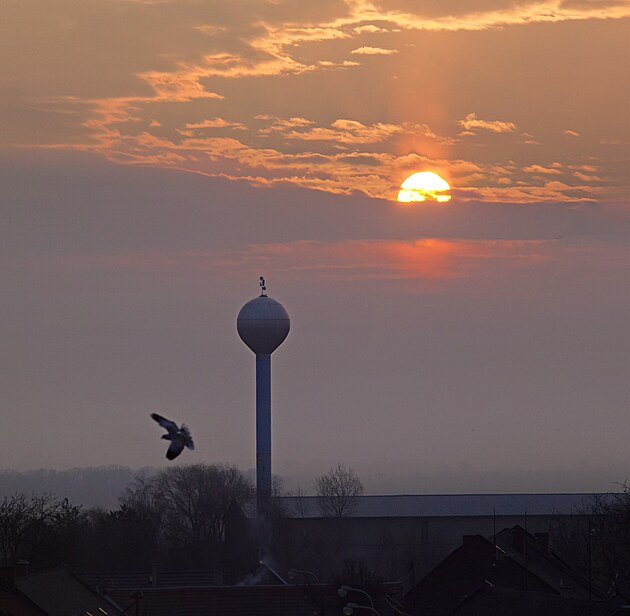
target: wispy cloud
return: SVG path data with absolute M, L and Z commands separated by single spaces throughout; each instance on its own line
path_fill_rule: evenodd
M 173 102 L 188 102 L 195 99 L 214 99 L 221 100 L 225 97 L 218 93 L 206 90 L 195 75 L 177 74 L 151 71 L 138 75 L 145 80 L 155 91 L 157 100 Z
M 575 177 L 584 182 L 593 183 L 598 183 L 603 181 L 602 177 L 592 174 L 586 174 L 580 171 L 575 171 L 573 174 Z
M 179 130 L 180 133 L 186 135 L 192 135 L 195 131 L 207 129 L 224 129 L 247 130 L 249 129 L 243 123 L 226 120 L 220 117 L 218 117 L 211 119 L 206 119 L 200 122 L 192 123 L 186 123 L 184 129 Z
M 606 193 L 596 174 L 569 175 L 564 183 L 540 182 L 547 175 L 562 176 L 558 162 L 545 167 L 534 163 L 519 169 L 515 164 L 480 163 L 464 159 L 423 156 L 416 153 L 395 154 L 396 144 L 412 142 L 430 149 L 449 147 L 449 140 L 435 134 L 426 124 L 403 123 L 399 124 L 384 123 L 366 124 L 347 118 L 339 119 L 326 126 L 319 125 L 315 120 L 298 116 L 283 118 L 268 114 L 259 114 L 249 123 L 218 116 L 176 127 L 173 137 L 168 137 L 163 126 L 151 126 L 152 121 L 140 118 L 138 100 L 115 99 L 102 102 L 93 117 L 86 121 L 86 127 L 94 131 L 94 142 L 74 148 L 100 151 L 111 160 L 119 163 L 167 166 L 207 175 L 239 179 L 263 186 L 289 184 L 339 194 L 362 193 L 369 197 L 394 199 L 402 179 L 413 172 L 424 169 L 434 170 L 447 178 L 453 187 L 454 199 L 513 202 L 594 200 Z M 143 127 L 133 133 L 122 133 L 120 127 L 128 123 Z M 232 137 L 235 129 L 239 130 L 239 140 Z M 254 127 L 253 122 L 263 125 Z
M 470 134 L 477 130 L 483 130 L 495 133 L 507 133 L 515 131 L 517 127 L 513 122 L 496 120 L 483 120 L 477 117 L 476 113 L 472 112 L 467 115 L 463 120 L 459 120 L 458 123 Z
M 367 126 L 353 120 L 339 119 L 332 123 L 330 128 L 317 127 L 302 131 L 293 131 L 285 133 L 286 137 L 290 139 L 310 141 L 331 141 L 346 144 L 364 144 L 381 142 L 407 131 L 420 129 L 424 134 L 432 134 L 427 126 L 415 127 L 392 124 L 377 123 L 373 125 Z
M 446 240 L 434 238 L 424 238 L 410 241 L 398 241 L 356 240 L 340 242 L 326 242 L 304 241 L 283 244 L 255 246 L 249 249 L 258 252 L 258 258 L 265 256 L 272 268 L 291 274 L 302 275 L 306 272 L 317 278 L 329 280 L 345 281 L 362 279 L 446 281 L 483 275 L 498 276 L 504 268 L 536 266 L 550 259 L 544 249 L 545 241 L 492 241 Z
M 341 69 L 346 69 L 359 66 L 362 64 L 355 61 L 345 60 L 338 62 L 327 60 L 319 60 L 318 65 L 323 68 L 330 69 L 336 68 Z
M 417 2 L 401 0 L 393 6 L 388 0 L 377 0 L 370 4 L 359 0 L 353 3 L 355 20 L 362 15 L 367 19 L 379 19 L 393 24 L 402 29 L 432 30 L 437 31 L 483 30 L 501 27 L 582 20 L 620 19 L 630 16 L 630 8 L 627 3 L 619 0 L 604 0 L 596 2 L 589 0 L 577 0 L 573 2 L 558 0 L 527 0 L 511 2 L 506 7 L 505 3 L 449 2 Z
M 390 55 L 394 54 L 399 53 L 397 49 L 388 49 L 376 47 L 365 46 L 354 49 L 350 52 L 351 54 L 362 55 Z
M 289 183 L 344 194 L 359 191 L 372 197 L 391 198 L 405 174 L 428 168 L 449 175 L 460 199 L 505 200 L 564 200 L 596 198 L 603 193 L 602 174 L 573 169 L 582 175 L 568 171 L 571 160 L 563 160 L 564 169 L 540 165 L 542 144 L 525 129 L 538 136 L 544 134 L 522 108 L 510 109 L 511 119 L 482 118 L 473 111 L 460 120 L 449 115 L 451 84 L 437 75 L 423 92 L 411 78 L 420 30 L 479 30 L 544 22 L 616 19 L 630 15 L 630 8 L 623 3 L 599 3 L 546 1 L 510 2 L 508 7 L 493 1 L 462 3 L 362 0 L 317 3 L 282 0 L 270 3 L 247 0 L 247 11 L 229 4 L 218 5 L 212 25 L 196 0 L 162 3 L 121 1 L 115 5 L 129 14 L 134 33 L 142 34 L 134 44 L 118 32 L 116 21 L 106 21 L 123 61 L 106 96 L 81 90 L 89 80 L 55 86 L 75 93 L 38 96 L 46 81 L 32 77 L 43 71 L 13 71 L 6 82 L 18 90 L 33 88 L 38 94 L 19 104 L 27 135 L 38 145 L 98 151 L 116 162 L 170 166 L 200 173 L 250 181 L 259 184 Z M 52 53 L 41 33 L 51 31 L 50 38 L 74 35 L 89 15 L 105 18 L 109 2 L 95 0 L 91 10 L 77 0 L 69 0 L 57 21 L 54 10 L 43 8 L 45 19 L 36 25 L 43 47 L 29 43 L 38 53 L 18 53 L 15 58 L 46 57 Z M 58 125 L 74 127 L 72 137 L 36 141 L 39 132 L 26 120 L 44 107 L 46 120 L 54 112 L 64 120 Z M 396 74 L 382 74 L 383 62 L 371 62 L 369 56 L 390 56 L 396 53 Z M 178 46 L 155 36 L 165 21 Z M 83 34 L 93 58 L 101 58 L 88 29 Z M 562 125 L 544 133 L 546 141 L 563 139 Z M 311 104 L 325 91 L 325 106 Z M 565 181 L 560 184 L 546 183 L 549 175 Z M 339 84 L 348 76 L 347 91 L 340 92 Z M 564 130 L 564 136 L 578 137 L 578 130 Z M 501 144 L 489 154 L 488 141 Z M 24 20 L 28 12 L 11 6 Z M 601 136 L 609 144 L 615 136 Z M 467 102 L 463 109 L 476 109 Z
M 291 117 L 287 119 L 280 118 L 276 116 L 260 115 L 254 117 L 260 120 L 272 120 L 270 127 L 272 130 L 283 131 L 287 129 L 300 128 L 307 127 L 313 125 L 315 122 L 302 117 Z
M 129 274 L 152 272 L 176 274 L 188 276 L 213 272 L 237 274 L 248 263 L 265 263 L 268 270 L 283 274 L 283 279 L 302 278 L 307 272 L 311 279 L 342 282 L 362 280 L 391 280 L 426 281 L 437 283 L 484 276 L 502 276 L 516 268 L 535 267 L 551 259 L 546 247 L 549 242 L 538 240 L 450 240 L 435 238 L 423 238 L 408 241 L 388 240 L 364 240 L 326 241 L 302 240 L 283 243 L 256 244 L 237 249 L 218 251 L 188 250 L 176 251 L 129 251 L 83 255 L 73 254 L 43 259 L 31 258 L 6 261 L 3 266 L 16 270 L 43 269 L 59 272 L 95 271 L 123 271 Z
M 371 34 L 389 32 L 387 28 L 380 27 L 373 24 L 367 24 L 358 26 L 353 29 L 354 32 L 358 34 L 363 34 L 367 33 Z
M 523 168 L 523 172 L 528 173 L 534 174 L 551 175 L 561 175 L 562 171 L 558 168 L 553 166 L 547 167 L 536 164 Z

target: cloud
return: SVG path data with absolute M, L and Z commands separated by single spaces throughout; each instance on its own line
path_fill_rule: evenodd
M 579 171 L 574 171 L 573 175 L 582 181 L 587 182 L 602 182 L 604 179 L 599 176 L 591 174 L 586 174 Z
M 538 184 L 536 175 L 561 175 L 558 162 L 545 167 L 533 162 L 519 169 L 515 164 L 480 164 L 471 160 L 418 155 L 414 153 L 395 154 L 391 151 L 411 143 L 416 148 L 432 149 L 449 147 L 452 142 L 434 133 L 427 125 L 404 122 L 399 124 L 377 122 L 368 125 L 350 118 L 341 118 L 326 126 L 301 116 L 283 118 L 270 114 L 257 114 L 253 120 L 264 123 L 262 127 L 245 131 L 251 123 L 217 116 L 196 122 L 186 122 L 170 136 L 163 126 L 151 126 L 150 119 L 142 120 L 138 100 L 116 99 L 103 102 L 85 126 L 94 131 L 93 142 L 82 149 L 100 151 L 113 161 L 120 163 L 168 166 L 206 175 L 245 180 L 255 185 L 267 187 L 288 184 L 339 194 L 360 192 L 369 197 L 394 199 L 401 181 L 416 170 L 430 169 L 446 176 L 453 187 L 454 199 L 514 202 L 549 201 L 588 201 L 600 198 L 607 192 L 599 181 L 595 187 L 585 177 L 573 176 L 581 185 Z M 234 139 L 231 135 L 235 129 L 241 129 L 242 138 Z M 126 125 L 128 130 L 121 132 L 121 127 Z
M 355 61 L 345 60 L 338 62 L 331 61 L 327 60 L 318 60 L 318 65 L 324 68 L 340 68 L 344 69 L 349 68 L 356 67 L 361 65 L 361 63 Z
M 364 144 L 382 142 L 396 135 L 403 133 L 406 129 L 401 125 L 378 123 L 368 126 L 353 120 L 340 119 L 333 122 L 330 128 L 317 127 L 302 131 L 292 131 L 284 134 L 289 139 L 311 141 L 331 141 L 346 144 Z
M 406 280 L 445 281 L 482 275 L 497 276 L 505 268 L 536 266 L 549 260 L 549 256 L 544 253 L 545 241 L 493 241 L 447 240 L 435 238 L 423 238 L 409 241 L 355 240 L 335 242 L 301 241 L 283 244 L 253 246 L 248 250 L 255 253 L 254 260 L 258 261 L 263 258 L 274 271 L 280 271 L 288 277 L 308 275 L 316 279 L 332 281 L 371 280 Z
M 618 9 L 627 8 L 627 0 L 562 0 L 559 8 L 573 10 L 595 10 L 597 9 L 604 14 L 608 12 L 612 14 Z
M 356 191 L 373 198 L 394 199 L 402 180 L 416 170 L 431 169 L 446 177 L 453 188 L 454 199 L 498 202 L 567 201 L 588 201 L 599 198 L 606 192 L 601 185 L 593 186 L 578 176 L 573 176 L 581 185 L 546 183 L 538 186 L 536 175 L 560 175 L 559 163 L 551 163 L 547 168 L 535 163 L 519 169 L 515 164 L 481 164 L 472 160 L 429 157 L 413 153 L 397 155 L 388 151 L 398 140 L 434 147 L 447 147 L 445 142 L 426 125 L 409 123 L 393 124 L 383 123 L 365 124 L 349 118 L 338 119 L 327 126 L 318 125 L 314 120 L 298 116 L 285 119 L 267 114 L 258 114 L 255 119 L 268 125 L 253 131 L 242 131 L 243 137 L 237 140 L 222 131 L 233 131 L 234 120 L 187 123 L 211 127 L 216 134 L 205 135 L 202 128 L 192 128 L 186 124 L 178 130 L 178 140 L 152 134 L 148 125 L 134 136 L 121 136 L 116 128 L 117 114 L 110 110 L 109 125 L 102 119 L 100 149 L 113 161 L 125 163 L 137 163 L 170 166 L 206 175 L 245 180 L 255 185 L 268 187 L 288 184 L 347 196 Z M 266 147 L 262 146 L 260 139 L 266 139 Z
M 454 198 L 499 203 L 526 203 L 543 202 L 556 203 L 565 202 L 572 203 L 587 202 L 591 203 L 603 198 L 607 191 L 601 187 L 595 187 L 588 185 L 572 185 L 562 182 L 546 182 L 541 185 L 534 185 L 523 180 L 518 180 L 513 186 L 507 185 L 503 182 L 496 186 L 486 184 L 475 188 L 465 188 L 452 191 Z
M 206 119 L 200 122 L 194 123 L 186 123 L 184 129 L 180 129 L 179 132 L 186 135 L 192 135 L 194 131 L 206 129 L 224 129 L 226 128 L 238 130 L 249 130 L 243 123 L 226 120 L 220 117 L 217 117 L 213 119 Z
M 478 118 L 475 112 L 471 112 L 462 120 L 457 121 L 466 131 L 485 130 L 495 133 L 507 133 L 515 131 L 517 127 L 513 122 L 496 120 L 492 121 L 483 120 Z
M 399 53 L 398 50 L 392 49 L 386 49 L 377 47 L 363 46 L 355 49 L 350 52 L 351 54 L 362 55 L 390 55 L 394 54 Z
M 7 265 L 22 271 L 31 269 L 61 272 L 124 272 L 131 275 L 152 272 L 187 275 L 214 272 L 224 275 L 242 269 L 244 263 L 265 263 L 267 268 L 286 281 L 302 278 L 306 273 L 311 280 L 344 282 L 362 280 L 392 280 L 443 281 L 482 276 L 498 276 L 506 268 L 536 266 L 550 259 L 545 252 L 546 241 L 536 240 L 451 240 L 435 238 L 422 238 L 408 241 L 388 240 L 359 240 L 329 241 L 303 240 L 273 244 L 254 244 L 237 250 L 221 251 L 188 250 L 176 251 L 135 251 L 54 257 L 44 259 L 31 258 L 13 261 Z
M 206 175 L 243 179 L 261 185 L 288 183 L 344 194 L 359 191 L 372 197 L 391 198 L 404 174 L 428 167 L 452 174 L 460 199 L 565 200 L 601 197 L 604 188 L 593 173 L 569 176 L 565 188 L 544 185 L 533 171 L 554 139 L 561 139 L 562 125 L 549 128 L 544 146 L 520 129 L 513 140 L 501 139 L 491 155 L 482 140 L 464 137 L 513 133 L 522 126 L 543 135 L 535 116 L 518 106 L 507 107 L 518 121 L 483 119 L 473 112 L 460 120 L 451 116 L 448 101 L 463 98 L 460 109 L 474 109 L 479 91 L 460 85 L 456 72 L 433 76 L 436 88 L 422 88 L 413 77 L 418 53 L 426 55 L 426 37 L 417 35 L 420 30 L 469 30 L 538 22 L 619 17 L 623 6 L 599 2 L 598 13 L 579 3 L 557 7 L 557 3 L 479 0 L 470 3 L 396 0 L 371 4 L 359 1 L 324 0 L 318 3 L 277 0 L 272 3 L 244 0 L 237 6 L 208 0 L 216 12 L 210 25 L 207 14 L 195 0 L 159 4 L 118 2 L 115 11 L 129 11 L 131 31 L 137 34 L 136 43 L 123 37 L 118 23 L 103 15 L 108 5 L 102 0 L 94 0 L 91 8 L 76 0 L 68 0 L 58 18 L 48 8 L 34 26 L 42 45 L 28 33 L 30 51 L 16 43 L 18 64 L 32 62 L 23 74 L 12 66 L 5 83 L 19 91 L 31 91 L 4 115 L 9 143 L 96 151 L 119 163 L 171 166 Z M 65 64 L 46 81 L 35 77 L 42 72 L 31 59 L 53 53 L 44 32 L 52 39 L 75 41 L 77 30 L 84 26 L 85 53 L 97 59 L 88 71 L 77 54 L 81 77 L 71 88 L 100 81 L 99 49 L 92 46 L 92 20 L 98 17 L 111 29 L 117 53 L 129 60 L 108 68 L 106 97 L 99 85 L 71 94 L 40 95 L 53 83 L 63 93 L 69 85 L 56 77 L 72 74 L 68 50 L 64 55 Z M 453 37 L 449 53 L 462 60 L 470 49 L 469 36 Z M 368 61 L 361 56 L 397 54 L 395 72 Z M 157 36 L 166 19 L 178 46 Z M 445 37 L 431 34 L 433 48 L 445 49 Z M 564 170 L 576 161 L 572 152 L 563 157 Z M 551 166 L 538 174 L 560 176 L 561 171 Z M 9 20 L 14 28 L 27 14 L 11 5 L 21 18 Z M 514 36 L 534 36 L 525 26 L 515 30 Z M 497 38 L 494 31 L 485 40 L 493 50 Z M 519 160 L 519 167 L 509 165 L 510 157 Z M 357 62 L 344 60 L 350 50 Z M 476 170 L 461 170 L 480 161 Z M 326 92 L 326 106 L 317 103 Z M 99 79 L 87 79 L 97 71 Z
M 68 0 L 61 5 L 24 0 L 11 3 L 4 12 L 0 35 L 12 60 L 6 71 L 17 90 L 32 92 L 47 86 L 39 77 L 44 72 L 63 94 L 91 98 L 106 96 L 142 96 L 146 90 L 143 80 L 164 94 L 172 92 L 175 83 L 182 83 L 184 92 L 192 93 L 202 79 L 214 76 L 237 78 L 256 75 L 296 74 L 316 70 L 321 57 L 309 61 L 303 53 L 303 46 L 351 39 L 360 45 L 355 49 L 382 50 L 374 53 L 397 53 L 394 49 L 363 45 L 365 36 L 371 41 L 386 30 L 397 35 L 420 30 L 449 31 L 491 29 L 503 26 L 594 19 L 620 19 L 630 16 L 629 3 L 611 0 L 607 2 L 580 1 L 558 4 L 557 0 L 543 0 L 524 2 L 418 2 L 389 0 L 375 3 L 334 0 L 315 2 L 280 0 L 272 2 L 249 0 L 228 4 L 210 0 L 205 6 L 196 0 L 173 2 L 125 2 Z M 105 54 L 102 42 L 104 32 L 109 45 Z
M 357 18 L 362 16 L 366 19 L 375 19 L 375 14 L 380 19 L 391 23 L 404 30 L 458 31 L 465 30 L 483 30 L 501 27 L 582 20 L 622 19 L 630 16 L 630 8 L 627 2 L 620 0 L 578 0 L 558 3 L 558 0 L 478 0 L 466 2 L 455 0 L 433 0 L 420 3 L 413 0 L 375 0 L 371 5 L 357 3 L 354 13 Z
M 160 72 L 146 72 L 139 75 L 142 78 L 150 85 L 155 92 L 158 100 L 176 102 L 187 102 L 196 99 L 213 99 L 222 100 L 224 97 L 220 94 L 205 89 L 196 76 L 192 75 L 177 74 Z
M 367 24 L 365 25 L 358 26 L 353 29 L 353 31 L 358 34 L 362 34 L 369 33 L 369 34 L 390 32 L 385 28 L 377 26 L 373 24 Z
M 573 137 L 580 137 L 580 135 L 578 132 L 571 130 L 566 130 L 562 133 L 565 135 Z
M 293 117 L 286 119 L 279 118 L 274 116 L 272 117 L 257 116 L 257 118 L 262 119 L 273 119 L 272 130 L 282 130 L 290 128 L 299 128 L 311 126 L 314 122 L 305 118 L 301 117 Z
M 536 164 L 523 168 L 523 172 L 527 173 L 548 175 L 561 174 L 563 173 L 558 168 L 553 166 L 549 167 L 546 167 Z

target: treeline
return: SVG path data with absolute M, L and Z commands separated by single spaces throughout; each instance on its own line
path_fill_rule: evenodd
M 77 570 L 101 573 L 149 570 L 154 564 L 170 570 L 203 568 L 223 559 L 225 530 L 228 513 L 233 503 L 243 504 L 253 497 L 253 486 L 235 466 L 196 464 L 197 465 L 171 467 L 163 470 L 138 473 L 131 484 L 120 494 L 117 507 L 108 509 L 100 507 L 85 508 L 50 494 L 29 496 L 19 491 L 0 500 L 0 559 L 3 564 L 13 564 L 22 559 L 29 560 L 31 571 L 43 570 L 63 562 Z
M 250 479 L 233 465 L 195 464 L 138 472 L 119 493 L 115 507 L 85 507 L 67 498 L 60 498 L 48 490 L 38 494 L 21 490 L 0 498 L 0 564 L 11 565 L 23 559 L 29 561 L 31 571 L 43 570 L 64 563 L 79 571 L 101 574 L 146 571 L 156 565 L 163 571 L 209 568 L 213 563 L 226 561 L 226 525 L 234 507 L 252 502 L 255 490 Z M 626 484 L 616 499 L 600 499 L 587 510 L 559 516 L 551 529 L 553 548 L 586 577 L 601 588 L 630 590 L 630 488 Z M 353 509 L 356 497 L 363 492 L 363 485 L 352 469 L 339 464 L 314 481 L 313 488 L 318 497 L 322 516 L 344 518 Z M 274 495 L 281 496 L 283 492 L 279 478 L 274 478 Z M 282 523 L 285 512 L 277 505 L 277 522 Z

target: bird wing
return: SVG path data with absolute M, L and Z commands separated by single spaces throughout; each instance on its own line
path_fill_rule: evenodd
M 166 429 L 170 433 L 177 433 L 179 430 L 178 426 L 172 421 L 165 418 L 160 415 L 155 413 L 151 413 L 151 417 L 162 427 Z
M 166 453 L 166 459 L 172 460 L 178 456 L 182 451 L 184 447 L 184 438 L 174 438 L 171 443 Z
M 180 433 L 183 434 L 184 439 L 185 443 L 185 446 L 192 450 L 194 450 L 194 444 L 190 431 L 186 425 L 182 424 L 181 430 Z

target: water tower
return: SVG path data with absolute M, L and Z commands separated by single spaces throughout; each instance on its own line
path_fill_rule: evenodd
M 261 295 L 245 304 L 241 309 L 237 318 L 237 330 L 242 340 L 256 355 L 256 476 L 258 516 L 266 514 L 271 497 L 272 478 L 271 469 L 271 355 L 287 337 L 290 327 L 289 315 L 283 305 L 267 295 L 264 278 L 260 277 Z

